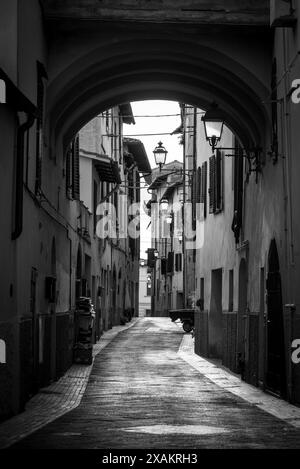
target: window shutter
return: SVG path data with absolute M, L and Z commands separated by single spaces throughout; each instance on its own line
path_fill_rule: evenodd
M 196 192 L 196 202 L 198 205 L 201 201 L 202 187 L 202 172 L 201 167 L 198 167 L 197 171 L 197 175 Z
M 80 191 L 79 170 L 79 136 L 77 135 L 73 143 L 73 152 L 72 165 L 73 163 L 72 174 L 73 178 L 72 185 L 73 197 L 75 200 L 79 200 L 80 196 Z
M 215 172 L 216 168 L 215 157 L 214 155 L 209 158 L 209 192 L 208 190 L 209 196 L 209 213 L 214 213 L 216 208 L 215 186 Z
M 167 269 L 167 260 L 164 258 L 162 258 L 161 261 L 161 273 L 162 275 L 166 275 L 167 271 L 166 273 Z
M 172 274 L 173 272 L 174 274 L 174 252 L 170 252 L 168 253 L 167 266 L 167 272 Z
M 223 156 L 221 151 L 217 149 L 217 152 L 215 162 L 215 208 L 219 211 L 223 209 Z
M 191 196 L 192 206 L 192 227 L 194 231 L 196 228 L 196 211 L 197 193 L 197 173 L 195 174 L 193 174 L 192 179 Z
M 204 218 L 206 218 L 207 214 L 207 162 L 204 162 L 202 165 L 202 175 L 201 194 L 201 203 L 203 203 L 204 213 Z
M 43 142 L 43 126 L 44 104 L 44 86 L 42 76 L 38 66 L 37 90 L 37 103 L 38 115 L 36 123 L 36 174 L 35 189 L 35 193 L 39 192 L 41 188 L 42 172 L 42 164 Z
M 182 257 L 181 253 L 177 253 L 179 254 L 176 254 L 175 259 L 175 268 L 176 272 L 180 272 L 182 269 Z
M 244 162 L 242 157 L 238 156 L 237 158 L 234 158 L 234 214 L 232 228 L 234 232 L 236 243 L 238 243 L 240 238 L 240 234 L 243 222 L 243 207 L 244 185 Z M 240 148 L 238 144 L 236 144 L 236 152 L 239 153 Z
M 72 159 L 72 145 L 70 145 L 67 151 L 66 156 L 66 165 L 65 169 L 66 173 L 66 196 L 69 198 L 73 197 L 72 196 L 72 184 L 71 171 L 72 167 L 71 163 Z

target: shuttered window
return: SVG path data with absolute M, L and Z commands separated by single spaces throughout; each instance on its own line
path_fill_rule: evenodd
M 66 156 L 66 169 L 65 167 L 66 175 L 66 196 L 71 199 L 72 199 L 72 153 L 72 145 L 70 145 L 67 151 Z
M 223 210 L 223 156 L 221 151 L 217 150 L 217 154 L 210 157 L 209 162 L 209 213 L 218 213 Z
M 196 228 L 196 211 L 197 193 L 197 173 L 194 175 L 193 173 L 192 180 L 191 194 L 192 206 L 192 229 L 195 230 Z
M 205 219 L 207 215 L 207 162 L 204 162 L 202 165 L 201 178 L 202 178 L 201 187 L 201 196 L 200 201 L 203 205 L 203 214 Z
M 242 156 L 237 156 L 239 157 L 234 158 L 234 212 L 233 217 L 232 228 L 235 238 L 237 244 L 240 240 L 240 236 L 243 223 L 243 207 L 244 185 L 244 161 Z M 239 154 L 240 152 L 240 147 L 236 142 L 236 153 Z
M 209 188 L 208 192 L 209 196 L 209 213 L 214 213 L 215 211 L 215 165 L 215 157 L 213 154 L 209 159 Z
M 167 266 L 167 273 L 171 274 L 174 273 L 174 252 L 170 252 L 168 253 Z
M 44 85 L 43 80 L 44 74 L 44 70 L 41 64 L 38 61 L 37 66 L 37 106 L 38 116 L 36 122 L 36 168 L 35 191 L 36 195 L 40 192 L 42 179 L 42 167 L 43 145 L 43 130 L 44 108 Z
M 178 272 L 182 271 L 182 255 L 183 254 L 179 253 L 175 255 L 175 268 L 176 272 Z
M 161 261 L 161 273 L 162 275 L 166 275 L 167 271 L 167 260 L 164 258 L 162 258 Z
M 66 154 L 66 194 L 69 199 L 73 199 L 78 200 L 80 199 L 80 190 L 79 167 L 79 136 L 76 136 L 69 147 Z
M 198 167 L 197 171 L 197 175 L 196 192 L 196 202 L 198 205 L 201 201 L 202 187 L 202 172 L 201 167 Z
M 73 197 L 76 201 L 80 199 L 80 190 L 79 169 L 79 136 L 77 135 L 74 142 L 73 147 L 73 156 L 72 160 L 73 168 L 72 173 L 73 177 L 72 192 Z
M 216 211 L 222 211 L 223 209 L 223 156 L 221 151 L 217 150 L 216 158 L 215 163 L 215 199 Z

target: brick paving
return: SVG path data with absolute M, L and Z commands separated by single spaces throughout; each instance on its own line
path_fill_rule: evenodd
M 74 364 L 58 381 L 43 389 L 30 400 L 26 405 L 26 410 L 20 414 L 0 424 L 0 448 L 5 448 L 10 446 L 21 439 L 58 418 L 73 409 L 79 405 L 84 394 L 93 365 L 88 365 Z M 119 332 L 133 326 L 137 319 L 133 319 L 131 323 L 129 323 L 124 326 L 117 326 L 108 331 L 104 332 L 99 341 L 93 348 L 93 355 L 94 359 L 116 336 Z
M 137 321 L 131 328 L 119 333 L 95 358 L 86 389 L 80 403 L 77 407 L 14 444 L 10 449 L 62 448 L 103 449 L 124 448 L 178 448 L 300 448 L 300 429 L 296 428 L 299 409 L 277 399 L 279 416 L 274 415 L 275 402 L 263 401 L 259 390 L 245 384 L 239 385 L 236 377 L 206 360 L 194 356 L 191 351 L 191 337 L 182 335 L 182 330 L 167 318 L 145 318 Z

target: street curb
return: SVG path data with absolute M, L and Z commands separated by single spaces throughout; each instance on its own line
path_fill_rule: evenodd
M 194 340 L 191 335 L 185 334 L 181 342 L 178 352 L 177 352 L 180 357 L 203 375 L 222 388 L 231 393 L 241 398 L 262 410 L 282 420 L 296 428 L 300 428 L 300 408 L 293 405 L 279 398 L 274 397 L 251 385 L 244 382 L 238 377 L 221 367 L 214 364 L 202 357 L 194 353 Z
M 0 449 L 7 448 L 12 445 L 50 423 L 79 406 L 85 391 L 94 362 L 95 357 L 120 333 L 127 330 L 135 325 L 139 318 L 133 318 L 129 324 L 119 326 L 115 326 L 111 329 L 104 332 L 97 343 L 93 346 L 93 361 L 92 365 L 73 364 L 59 380 L 42 389 L 27 403 L 25 411 L 7 420 L 0 424 Z

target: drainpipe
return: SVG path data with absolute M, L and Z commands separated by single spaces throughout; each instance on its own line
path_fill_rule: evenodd
M 197 111 L 197 107 L 194 107 L 194 114 L 193 118 L 194 122 L 193 137 L 193 171 L 192 175 L 193 175 L 192 181 L 193 185 L 192 190 L 192 202 L 194 205 L 194 212 L 193 227 L 195 234 L 195 243 L 193 251 L 193 273 L 192 271 L 193 277 L 193 290 L 195 293 L 194 301 L 196 301 L 196 251 L 197 241 L 196 237 L 197 235 L 196 231 L 197 225 L 197 205 L 196 192 L 195 190 L 196 186 L 197 164 Z
M 22 124 L 18 127 L 17 136 L 17 151 L 16 174 L 16 180 L 15 203 L 15 221 L 14 230 L 12 234 L 12 240 L 16 240 L 21 234 L 23 229 L 23 183 L 24 161 L 24 142 L 25 132 L 31 128 L 34 122 L 35 118 L 33 114 L 27 114 L 27 120 Z
M 185 173 L 186 169 L 186 109 L 184 104 L 183 113 L 183 201 L 182 218 L 183 236 L 182 240 L 183 262 L 183 307 L 186 308 L 186 251 L 185 246 L 186 248 L 185 237 L 185 214 L 186 192 L 186 177 Z
M 288 302 L 284 306 L 288 312 L 288 321 L 289 325 L 288 336 L 289 344 L 287 362 L 287 385 L 288 399 L 291 403 L 293 399 L 293 372 L 291 358 L 291 343 L 293 338 L 294 326 L 294 316 L 296 309 L 294 302 L 295 300 L 295 279 L 294 232 L 293 206 L 292 169 L 292 163 L 291 128 L 291 108 L 290 103 L 287 98 L 290 84 L 290 72 L 287 61 L 289 50 L 285 28 L 282 32 L 283 46 L 283 54 L 284 66 L 287 71 L 284 77 L 284 95 L 282 109 L 284 112 L 284 123 L 283 127 L 284 133 L 284 137 L 285 153 L 283 161 L 283 177 L 285 178 L 284 185 L 284 197 L 286 213 L 285 214 L 285 238 L 287 262 L 287 294 Z

